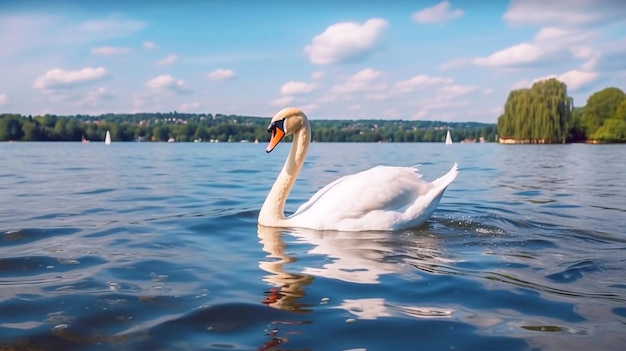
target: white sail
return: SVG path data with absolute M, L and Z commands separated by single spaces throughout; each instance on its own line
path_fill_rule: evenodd
M 445 142 L 446 145 L 449 145 L 453 143 L 450 132 L 448 129 Z
M 110 133 L 107 129 L 105 140 L 105 144 L 108 145 L 111 143 L 111 138 Z

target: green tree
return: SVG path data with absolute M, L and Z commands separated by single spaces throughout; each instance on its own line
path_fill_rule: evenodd
M 619 119 L 615 118 L 608 118 L 600 128 L 595 132 L 591 135 L 591 139 L 606 142 L 626 142 L 626 120 Z
M 0 119 L 0 141 L 16 141 L 21 140 L 24 134 L 22 127 L 22 122 L 23 118 L 18 115 L 8 115 L 10 116 Z
M 623 91 L 614 87 L 610 87 L 597 92 L 591 95 L 588 100 L 581 119 L 581 123 L 585 133 L 587 136 L 594 135 L 597 130 L 603 125 L 606 120 L 613 117 L 617 111 L 619 106 L 626 97 Z
M 53 130 L 54 140 L 62 140 L 62 141 L 66 140 L 65 128 L 66 122 L 67 124 L 67 119 L 63 118 L 58 118 L 60 119 L 57 119 Z
M 572 111 L 572 121 L 570 127 L 570 139 L 575 142 L 578 141 L 584 141 L 586 138 L 583 126 L 582 125 L 582 116 L 584 111 L 584 107 L 575 107 Z
M 81 139 L 84 133 L 84 123 L 83 123 L 72 118 L 69 118 L 65 124 L 63 132 L 64 136 L 63 140 L 74 141 L 82 140 Z
M 563 143 L 568 140 L 570 127 L 572 123 L 572 115 L 573 101 L 571 97 L 567 96 L 567 85 L 553 78 L 535 83 L 530 89 L 519 89 L 510 92 L 504 107 L 504 113 L 498 118 L 497 129 L 499 135 L 503 137 L 513 137 L 518 140 L 534 143 L 553 143 L 558 142 Z
M 166 125 L 161 124 L 156 126 L 153 129 L 152 136 L 154 141 L 167 141 L 169 137 L 169 130 Z
M 626 98 L 622 100 L 622 101 L 616 110 L 615 114 L 614 114 L 613 118 L 626 121 Z
M 22 125 L 23 135 L 22 140 L 27 141 L 34 141 L 39 140 L 39 131 L 38 124 L 34 121 L 31 118 L 30 120 L 26 120 Z
M 54 141 L 58 140 L 77 141 L 83 136 L 90 140 L 103 140 L 107 129 L 111 132 L 113 139 L 117 141 L 131 141 L 143 136 L 145 140 L 166 141 L 170 136 L 179 141 L 189 141 L 200 138 L 204 140 L 217 139 L 221 141 L 258 140 L 263 142 L 268 140 L 267 127 L 270 118 L 227 115 L 189 114 L 171 113 L 110 114 L 95 116 L 84 115 L 64 116 L 49 115 L 30 117 L 6 114 L 0 114 L 0 126 L 2 130 L 2 140 L 25 140 Z M 369 120 L 311 120 L 313 140 L 320 142 L 373 142 L 384 141 L 407 142 L 441 142 L 446 129 L 451 129 L 455 140 L 470 138 L 474 139 L 487 134 L 495 134 L 495 126 L 491 124 L 468 122 L 459 123 L 435 121 Z M 15 129 L 11 125 L 22 128 Z

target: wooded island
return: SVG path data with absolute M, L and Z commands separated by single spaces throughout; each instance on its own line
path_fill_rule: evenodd
M 572 98 L 567 95 L 567 85 L 554 78 L 534 83 L 530 89 L 521 89 L 510 92 L 504 108 L 504 112 L 498 119 L 497 129 L 500 143 L 555 143 L 578 142 L 602 143 L 613 142 L 626 142 L 626 96 L 622 90 L 612 87 L 606 88 L 591 95 L 584 107 L 574 107 Z

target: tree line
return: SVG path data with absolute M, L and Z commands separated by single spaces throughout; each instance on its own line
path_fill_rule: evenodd
M 505 104 L 503 114 L 499 116 L 497 123 L 497 131 L 500 138 L 510 138 L 519 143 L 559 143 L 587 141 L 592 142 L 626 142 L 626 96 L 622 90 L 614 87 L 606 88 L 591 95 L 584 107 L 574 107 L 572 98 L 567 95 L 567 85 L 553 78 L 534 83 L 531 88 L 511 91 Z
M 245 141 L 266 141 L 269 137 L 266 129 L 271 118 L 216 114 L 191 114 L 174 112 L 166 113 L 106 114 L 97 116 L 83 115 L 59 116 L 55 115 L 27 116 L 16 114 L 0 114 L 0 141 L 79 141 L 83 139 L 98 141 L 104 140 L 107 129 L 114 141 L 166 141 L 172 138 L 179 142 L 200 141 L 236 142 Z M 495 141 L 496 124 L 472 122 L 415 121 L 371 119 L 373 120 L 311 120 L 313 140 L 319 142 L 443 142 L 448 128 L 455 141 L 484 139 L 490 141 Z

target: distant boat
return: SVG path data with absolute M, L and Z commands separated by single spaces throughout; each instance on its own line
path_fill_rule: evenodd
M 175 140 L 173 137 L 171 137 L 168 139 L 168 143 L 172 143 L 176 141 Z
M 105 138 L 105 144 L 107 145 L 111 144 L 111 139 L 110 132 L 107 130 Z
M 81 139 L 81 142 L 84 143 L 89 143 L 90 141 L 84 137 L 84 134 Z
M 448 129 L 446 136 L 445 144 L 448 145 L 452 144 L 453 143 L 450 132 Z

